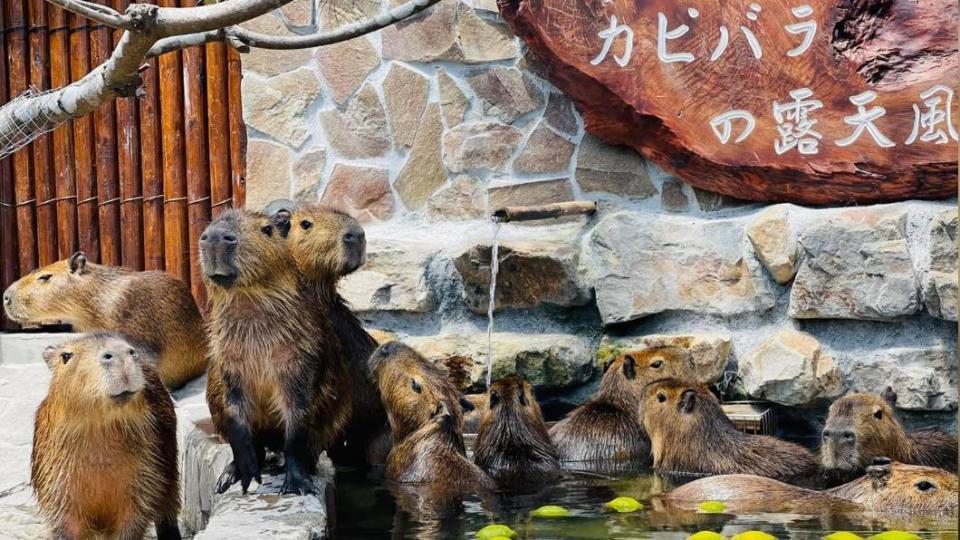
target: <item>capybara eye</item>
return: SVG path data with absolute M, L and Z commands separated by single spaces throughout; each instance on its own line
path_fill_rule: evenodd
M 654 362 L 651 365 L 652 368 L 657 369 L 661 368 L 663 364 L 663 361 L 659 359 Z
M 38 277 L 37 280 L 43 282 L 47 282 L 52 276 L 52 274 L 45 274 Z
M 273 229 L 272 225 L 266 225 L 261 228 L 261 232 L 268 236 L 272 236 Z
M 73 357 L 73 353 L 69 352 L 64 352 L 60 354 L 63 364 L 66 364 Z
M 307 220 L 301 220 L 300 225 L 301 229 L 306 230 L 310 229 L 313 225 L 313 223 Z
M 665 402 L 667 398 L 666 397 L 664 394 L 660 393 L 658 393 L 657 396 L 657 401 L 661 403 Z
M 421 386 L 415 379 L 411 379 L 411 387 L 413 391 L 419 394 L 423 391 L 422 390 Z
M 877 419 L 882 419 L 883 415 L 883 413 L 882 409 L 878 409 L 878 410 L 874 412 L 873 416 Z
M 914 485 L 919 491 L 925 492 L 933 490 L 936 486 L 932 483 L 926 480 L 921 481 Z

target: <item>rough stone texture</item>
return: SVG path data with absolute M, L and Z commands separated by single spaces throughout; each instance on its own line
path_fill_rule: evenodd
M 292 147 L 298 147 L 304 143 L 308 136 L 308 129 L 305 123 L 307 110 L 320 94 L 320 82 L 312 70 L 303 68 L 264 80 L 253 77 L 245 77 L 242 84 L 243 116 L 246 124 Z
M 330 144 L 339 154 L 346 158 L 369 158 L 383 155 L 391 147 L 385 113 L 375 89 L 367 83 L 342 112 L 338 110 L 323 111 L 320 116 L 321 122 L 328 135 Z
M 429 82 L 427 78 L 414 71 L 394 62 L 390 68 L 382 84 L 388 117 L 395 144 L 399 147 L 408 147 L 414 144 L 414 139 L 418 134 L 418 128 L 426 105 L 429 88 Z M 438 141 L 441 133 L 437 132 L 436 137 Z
M 530 136 L 524 148 L 513 162 L 512 166 L 515 173 L 553 173 L 565 171 L 568 166 L 574 150 L 574 145 L 555 133 L 542 122 L 541 122 Z
M 449 129 L 458 125 L 463 121 L 470 104 L 468 99 L 454 80 L 445 70 L 438 68 L 437 73 L 438 84 L 440 103 L 442 113 L 445 124 Z
M 559 132 L 572 136 L 576 135 L 579 129 L 577 120 L 577 116 L 572 101 L 562 94 L 556 93 L 551 93 L 548 99 L 547 106 L 544 112 L 544 121 L 551 127 Z
M 437 60 L 456 60 L 460 56 L 456 38 L 456 2 L 440 2 L 424 12 L 399 23 L 381 30 L 382 53 L 385 58 L 415 62 L 429 62 Z
M 436 246 L 428 242 L 418 241 L 377 240 L 371 238 L 367 248 L 367 260 L 361 268 L 343 279 L 339 286 L 340 293 L 350 304 L 353 309 L 360 312 L 371 311 L 398 311 L 422 313 L 432 310 L 435 306 L 434 297 L 427 280 L 427 269 L 437 250 Z
M 331 95 L 338 104 L 343 104 L 360 86 L 369 73 L 375 69 L 380 63 L 380 58 L 367 37 L 360 37 L 347 41 L 317 48 L 316 55 L 320 70 L 327 83 Z
M 493 380 L 517 373 L 538 388 L 570 387 L 586 382 L 593 373 L 592 357 L 588 340 L 570 335 L 551 334 L 493 333 Z M 483 386 L 486 372 L 487 342 L 487 333 L 477 333 L 426 337 L 409 337 L 405 341 L 432 362 L 445 366 L 461 389 L 479 390 Z
M 739 224 L 729 221 L 707 221 L 646 215 L 632 212 L 619 212 L 602 220 L 590 234 L 587 248 L 592 253 L 593 269 L 596 273 L 596 291 L 598 307 L 604 324 L 625 322 L 668 310 L 680 310 L 722 315 L 731 315 L 764 311 L 774 306 L 773 295 L 757 263 L 745 246 L 744 232 Z
M 260 210 L 270 201 L 280 197 L 287 197 L 289 193 L 290 178 L 290 152 L 286 147 L 262 140 L 253 140 L 248 142 L 247 149 L 247 173 L 248 177 L 258 178 L 257 182 L 247 184 L 245 207 L 254 210 Z
M 542 105 L 543 95 L 523 73 L 515 68 L 493 67 L 468 77 L 468 81 L 475 94 L 481 99 L 486 114 L 495 117 L 505 123 L 512 123 L 520 116 L 536 109 Z
M 687 198 L 683 191 L 683 184 L 678 180 L 674 178 L 670 178 L 664 181 L 661 190 L 661 207 L 664 211 L 674 213 L 683 212 L 687 210 L 689 203 Z
M 642 159 L 633 151 L 624 147 L 613 147 L 605 145 L 599 139 L 585 134 L 579 148 L 575 178 L 584 192 L 608 192 L 626 197 L 644 199 L 657 194 L 657 190 L 649 179 Z
M 869 209 L 847 210 L 838 217 L 804 231 L 800 234 L 801 264 L 791 290 L 789 314 L 795 318 L 826 318 L 887 320 L 915 313 L 921 309 L 919 294 L 905 234 L 906 212 Z
M 443 129 L 439 107 L 436 103 L 427 107 L 419 126 L 414 126 L 416 133 L 410 153 L 394 184 L 397 193 L 408 209 L 417 210 L 422 208 L 432 193 L 447 181 L 441 153 L 441 141 Z
M 320 26 L 321 30 L 335 30 L 351 23 L 369 19 L 376 15 L 380 12 L 381 4 L 380 0 L 356 0 L 349 2 L 328 2 L 322 1 L 318 3 L 319 9 Z
M 957 289 L 958 276 L 957 263 L 957 227 L 958 213 L 956 209 L 939 212 L 930 223 L 930 266 L 924 283 L 923 298 L 929 313 L 935 317 L 956 321 L 958 300 Z
M 747 228 L 747 234 L 760 260 L 778 283 L 783 284 L 790 282 L 796 274 L 796 254 L 797 250 L 796 241 L 791 232 L 786 205 L 777 205 L 769 207 L 761 213 L 757 215 Z
M 322 182 L 322 176 L 326 161 L 326 152 L 323 147 L 317 146 L 303 153 L 293 166 L 293 187 L 294 199 L 298 201 L 313 202 L 318 199 L 320 186 Z
M 569 180 L 564 178 L 522 183 L 500 183 L 490 185 L 488 191 L 489 200 L 488 207 L 492 210 L 510 206 L 526 206 L 573 200 L 573 192 Z M 532 223 L 541 222 L 546 220 L 538 220 L 523 223 Z M 551 220 L 555 223 L 560 220 Z
M 811 335 L 791 329 L 786 329 L 778 332 L 766 340 L 757 348 L 739 360 L 739 372 L 744 393 L 754 398 L 764 399 L 785 405 L 794 406 L 808 405 L 818 400 L 827 400 L 838 396 L 844 391 L 844 382 L 836 361 L 822 349 L 820 343 Z
M 565 307 L 584 305 L 592 300 L 591 289 L 580 282 L 578 275 L 578 246 L 575 238 L 541 239 L 527 241 L 508 241 L 500 243 L 498 251 L 499 267 L 495 297 L 495 310 L 500 311 L 507 309 L 532 309 L 544 304 Z M 454 257 L 454 264 L 462 279 L 463 285 L 462 294 L 468 308 L 475 313 L 486 314 L 489 304 L 491 249 L 489 244 L 473 245 Z
M 696 187 L 692 187 L 695 199 L 700 210 L 704 212 L 714 212 L 743 206 L 753 204 L 751 201 L 747 201 L 701 189 Z
M 443 137 L 443 161 L 447 168 L 454 172 L 462 172 L 474 170 L 500 170 L 514 152 L 521 139 L 521 132 L 510 126 L 493 122 L 472 122 L 462 124 L 446 132 Z
M 956 411 L 958 406 L 957 385 L 957 368 L 955 343 L 949 349 L 940 346 L 924 347 L 905 347 L 876 351 L 872 355 L 858 354 L 849 371 L 850 384 L 855 390 L 879 393 L 889 385 L 898 394 L 897 407 L 908 410 Z
M 364 224 L 371 221 L 388 219 L 394 214 L 395 202 L 388 178 L 388 171 L 384 169 L 336 164 L 320 201 L 349 213 Z
M 428 199 L 426 208 L 427 218 L 432 221 L 457 220 L 467 220 L 480 218 L 484 213 L 485 208 L 484 191 L 476 178 L 468 175 L 461 175 L 454 178 L 449 185 L 438 190 Z
M 256 73 L 265 76 L 272 76 L 291 71 L 308 64 L 313 53 L 310 49 L 288 50 L 272 50 L 256 48 L 251 48 L 250 52 L 243 55 L 242 65 L 244 70 Z M 290 33 L 278 18 L 271 14 L 267 14 L 245 23 L 241 26 L 250 30 L 273 35 L 289 35 Z
M 462 62 L 470 64 L 506 60 L 516 57 L 518 53 L 516 39 L 505 24 L 493 22 L 479 17 L 471 7 L 461 1 L 457 7 L 457 23 L 458 39 L 461 52 Z
M 637 337 L 621 338 L 604 337 L 596 355 L 598 364 L 600 368 L 620 354 L 632 351 L 640 352 L 651 348 L 672 347 L 685 349 L 685 358 L 689 363 L 696 380 L 707 385 L 720 380 L 727 366 L 732 348 L 732 343 L 730 334 L 710 333 L 694 333 L 671 335 L 656 334 Z

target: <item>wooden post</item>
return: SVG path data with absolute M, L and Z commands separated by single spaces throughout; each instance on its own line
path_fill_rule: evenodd
M 87 115 L 73 121 L 73 128 L 77 206 L 77 228 L 79 249 L 85 253 L 89 260 L 100 261 L 99 223 L 96 173 L 94 164 L 95 142 L 93 116 Z M 80 16 L 69 14 L 71 32 L 70 37 L 70 67 L 72 80 L 78 80 L 90 71 L 89 38 L 88 21 Z
M 149 270 L 164 270 L 164 196 L 163 167 L 159 107 L 158 62 L 153 59 L 148 62 L 148 68 L 142 72 L 145 94 L 140 100 L 140 135 L 143 208 L 143 227 L 144 269 Z
M 101 262 L 107 265 L 116 266 L 122 264 L 120 225 L 120 196 L 117 169 L 116 115 L 114 106 L 99 107 L 93 114 L 96 142 L 95 150 L 97 179 L 97 189 L 101 254 Z M 112 30 L 99 24 L 91 33 L 91 63 L 95 66 L 107 61 L 112 48 Z
M 54 168 L 56 191 L 57 237 L 58 259 L 67 258 L 78 249 L 77 230 L 76 188 L 74 171 L 73 126 L 69 123 L 56 129 L 53 134 L 53 146 Z M 71 81 L 68 39 L 70 28 L 67 21 L 67 12 L 48 4 L 48 17 L 49 21 L 51 86 L 62 87 L 68 85 Z
M 522 221 L 555 218 L 572 215 L 593 215 L 596 211 L 596 203 L 592 201 L 569 201 L 564 202 L 533 206 L 504 207 L 494 211 L 492 217 L 500 222 Z
M 207 109 L 210 189 L 211 211 L 214 219 L 221 213 L 231 207 L 230 148 L 230 132 L 227 51 L 224 45 L 219 43 L 206 44 Z
M 140 174 L 139 123 L 137 116 L 138 103 L 136 97 L 116 99 L 120 211 L 122 266 L 138 271 L 144 269 L 142 242 L 143 233 L 142 212 L 142 190 Z M 130 4 L 129 0 L 114 0 L 113 5 L 117 11 L 123 13 Z M 113 30 L 113 45 L 116 46 L 122 34 L 121 30 Z
M 16 217 L 16 202 L 13 169 L 10 157 L 0 160 L 0 289 L 4 290 L 19 276 L 18 251 L 17 247 L 18 239 Z M 0 39 L 0 101 L 5 102 L 10 98 L 7 89 L 7 66 L 6 43 L 4 39 Z M 0 316 L 0 328 L 12 328 L 14 324 L 4 316 Z M 4 9 L 0 8 L 0 28 L 6 28 L 5 24 L 6 20 Z
M 159 58 L 160 74 L 160 95 L 163 155 L 164 201 L 165 264 L 167 272 L 189 283 L 189 246 L 187 216 L 187 194 L 183 155 L 184 151 L 183 135 L 184 131 L 183 110 L 183 87 L 180 51 L 163 55 Z M 176 7 L 176 2 L 172 0 L 163 0 L 159 4 L 164 7 Z
M 56 200 L 56 185 L 53 168 L 52 142 L 50 134 L 43 134 L 32 142 L 31 148 L 36 206 L 36 217 L 38 245 L 38 263 L 41 267 L 54 262 L 58 259 Z M 47 13 L 45 0 L 29 0 L 28 7 L 29 31 L 29 67 L 31 87 L 41 91 L 50 89 Z
M 230 147 L 233 208 L 241 208 L 245 205 L 246 182 L 246 128 L 242 116 L 242 99 L 241 90 L 242 72 L 240 54 L 231 48 L 228 52 L 228 82 L 230 121 Z

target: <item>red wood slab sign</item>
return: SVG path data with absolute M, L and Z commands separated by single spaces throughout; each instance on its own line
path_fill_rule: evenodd
M 695 186 L 739 198 L 804 203 L 858 203 L 955 196 L 957 192 L 958 95 L 957 1 L 943 0 L 499 0 L 503 16 L 545 65 L 549 79 L 576 102 L 586 121 L 587 130 L 610 143 L 629 145 Z

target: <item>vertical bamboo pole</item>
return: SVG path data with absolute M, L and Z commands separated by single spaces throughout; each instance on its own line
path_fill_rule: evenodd
M 229 99 L 228 86 L 227 55 L 226 47 L 220 43 L 206 44 L 207 108 L 208 123 L 210 192 L 212 215 L 213 219 L 231 206 L 230 147 Z
M 87 115 L 73 121 L 74 155 L 75 177 L 77 201 L 77 228 L 79 249 L 86 253 L 87 257 L 93 261 L 100 261 L 99 223 L 96 173 L 94 164 L 95 146 L 94 124 L 92 116 Z M 71 79 L 77 81 L 90 71 L 89 39 L 88 20 L 72 14 L 69 17 L 71 30 L 70 37 L 70 63 Z
M 56 201 L 56 184 L 53 172 L 52 143 L 50 134 L 43 134 L 35 139 L 31 145 L 36 206 L 36 215 L 38 246 L 38 262 L 41 267 L 54 262 L 58 259 Z M 29 70 L 30 86 L 41 91 L 50 89 L 48 38 L 46 4 L 44 0 L 29 0 L 28 5 L 29 35 Z
M 139 106 L 142 188 L 143 204 L 143 231 L 144 267 L 148 270 L 164 270 L 164 192 L 162 152 L 160 127 L 159 106 L 158 62 L 153 59 L 148 62 L 149 67 L 142 72 L 145 96 L 140 99 Z
M 133 270 L 144 270 L 144 256 L 142 246 L 143 225 L 142 220 L 142 190 L 140 174 L 140 141 L 137 97 L 126 98 L 120 97 L 116 101 L 117 137 L 120 209 L 122 265 Z M 130 0 L 113 0 L 113 7 L 122 14 L 130 4 Z M 119 30 L 113 30 L 113 47 L 118 43 L 123 32 Z
M 101 263 L 117 267 L 122 263 L 120 225 L 120 198 L 117 167 L 117 129 L 115 106 L 107 105 L 96 109 L 93 114 L 95 128 L 97 187 L 101 252 Z M 107 60 L 112 49 L 112 30 L 102 25 L 96 25 L 91 33 L 91 64 L 96 67 Z
M 185 93 L 184 108 L 186 145 L 185 150 L 188 205 L 188 231 L 190 274 L 190 281 L 192 292 L 199 305 L 205 305 L 205 294 L 199 268 L 199 237 L 210 220 L 210 183 L 207 148 L 206 109 L 206 97 L 204 65 L 204 49 L 200 47 L 191 47 L 183 51 L 183 70 Z M 189 7 L 198 5 L 196 0 L 182 0 L 181 5 Z
M 58 258 L 63 259 L 68 257 L 78 249 L 77 232 L 76 185 L 74 175 L 73 126 L 69 123 L 56 129 L 53 134 L 53 150 L 56 199 Z M 50 65 L 52 86 L 56 88 L 67 86 L 71 82 L 68 45 L 69 31 L 66 11 L 48 4 L 48 15 L 50 26 Z
M 183 134 L 184 130 L 183 107 L 183 84 L 181 66 L 181 52 L 174 52 L 163 55 L 159 58 L 160 74 L 160 100 L 163 156 L 164 198 L 165 263 L 167 272 L 185 281 L 189 281 L 190 270 L 189 263 L 189 246 L 187 216 L 187 198 L 184 162 L 184 151 Z M 160 5 L 164 7 L 176 7 L 175 0 L 161 0 Z
M 29 151 L 25 149 L 13 154 L 13 167 L 18 238 L 19 262 L 19 273 L 24 274 L 37 267 L 37 260 L 35 206 L 31 161 Z M 10 96 L 14 97 L 27 90 L 26 43 L 26 19 L 22 0 L 4 0 L 8 29 L 6 35 L 7 66 Z
M 241 92 L 242 72 L 240 54 L 231 48 L 228 52 L 228 77 L 230 149 L 233 208 L 241 208 L 245 205 L 246 182 L 246 129 L 242 114 L 242 105 Z
M 0 289 L 4 290 L 19 276 L 19 268 L 17 250 L 16 200 L 12 160 L 7 158 L 0 161 Z M 4 39 L 0 39 L 0 102 L 7 102 L 9 98 L 7 80 L 7 66 L 6 43 Z M 4 317 L 0 316 L 0 328 L 13 328 L 13 323 Z M 5 9 L 0 6 L 0 29 L 6 29 Z

